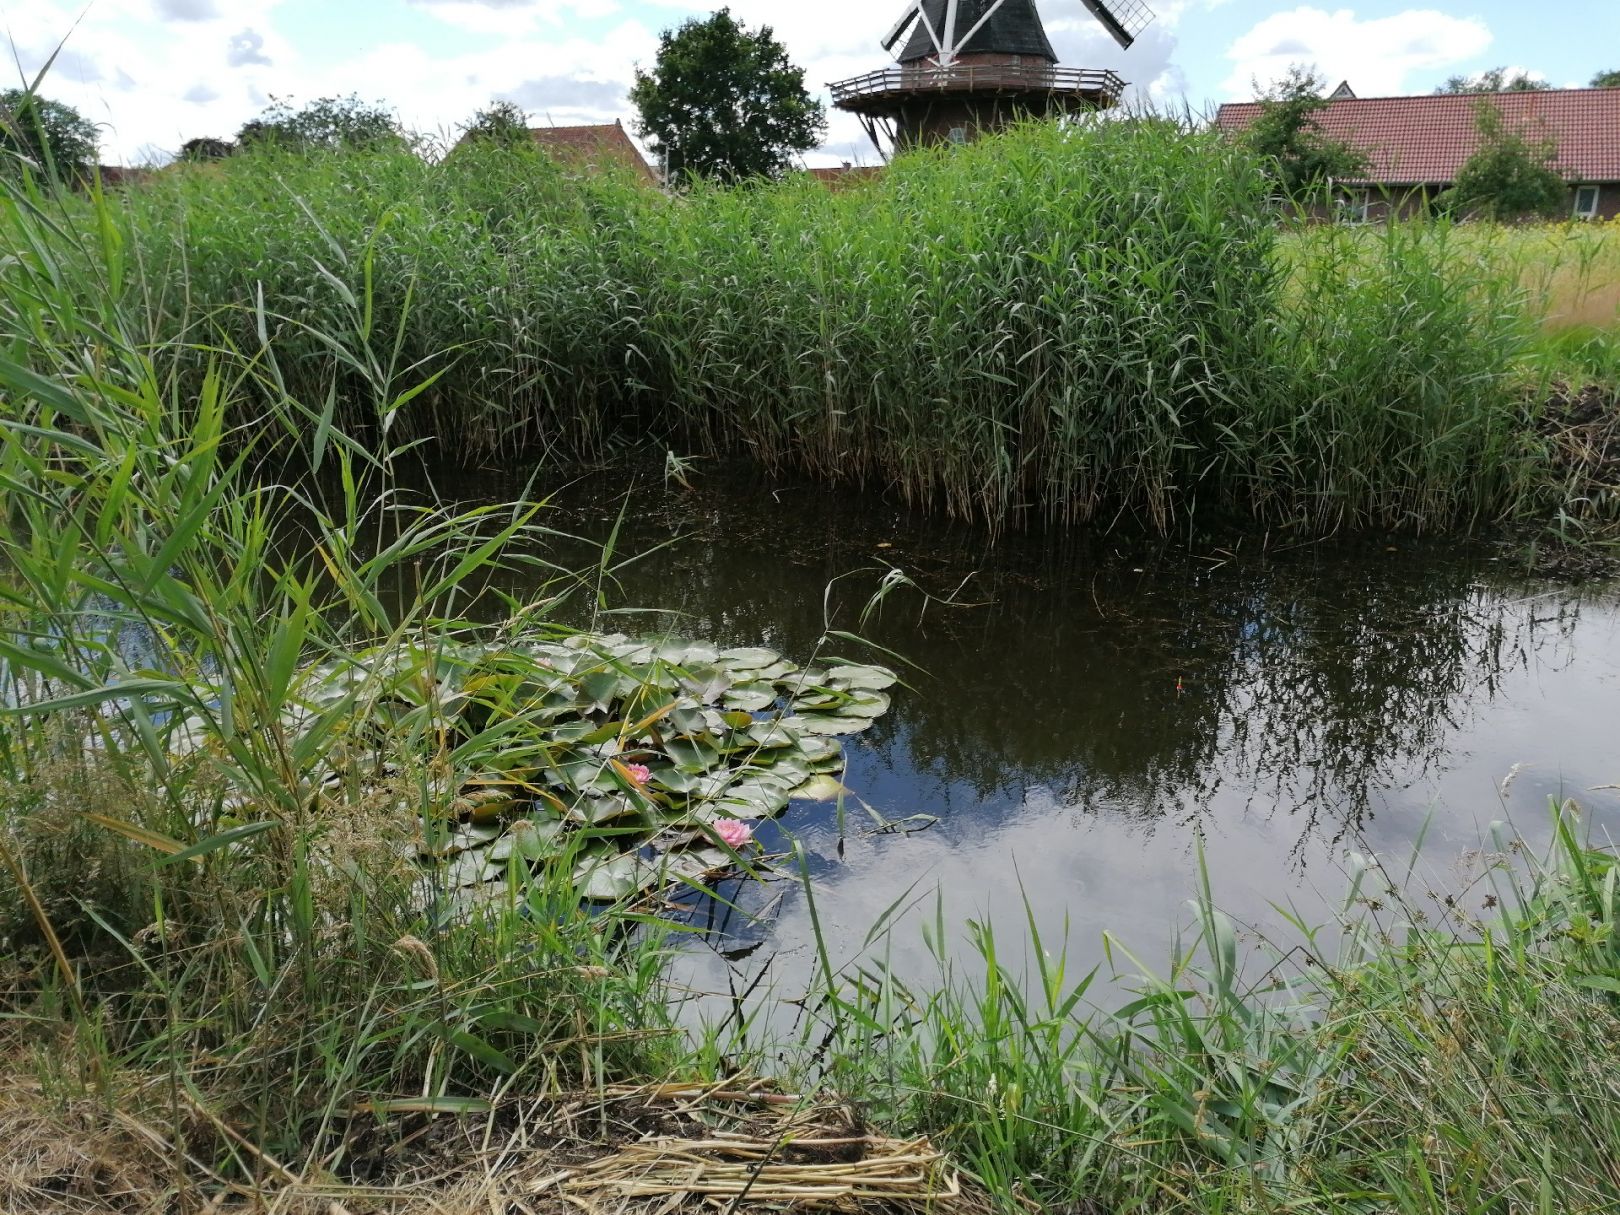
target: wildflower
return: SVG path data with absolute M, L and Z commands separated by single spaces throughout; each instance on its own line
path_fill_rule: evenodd
M 644 785 L 650 780 L 651 772 L 647 766 L 639 763 L 629 763 L 624 765 L 625 772 L 629 779 L 638 785 Z
M 749 842 L 753 836 L 752 828 L 746 823 L 735 819 L 721 819 L 715 825 L 715 830 L 720 839 L 733 849 L 739 849 Z

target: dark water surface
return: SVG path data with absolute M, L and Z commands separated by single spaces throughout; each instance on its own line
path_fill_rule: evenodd
M 976 529 L 924 519 L 881 496 L 798 484 L 769 488 L 744 469 L 699 464 L 686 491 L 645 470 L 625 498 L 626 473 L 589 476 L 558 492 L 552 525 L 600 538 L 617 526 L 616 560 L 653 548 L 603 587 L 609 607 L 662 608 L 680 615 L 597 621 L 623 631 L 672 631 L 729 645 L 764 643 L 802 662 L 817 650 L 872 658 L 847 640 L 822 641 L 829 627 L 858 633 L 914 663 L 886 718 L 848 743 L 847 803 L 799 803 L 758 834 L 770 849 L 801 841 L 834 964 L 856 959 L 868 930 L 907 891 L 925 897 L 884 947 L 898 972 L 925 981 L 936 973 L 917 924 L 941 891 L 949 923 L 989 919 L 1021 950 L 1026 896 L 1042 929 L 1087 969 L 1102 957 L 1102 931 L 1111 929 L 1154 965 L 1163 962 L 1195 889 L 1200 841 L 1219 902 L 1238 919 L 1277 925 L 1276 902 L 1321 920 L 1342 897 L 1346 857 L 1355 850 L 1404 866 L 1423 832 L 1421 881 L 1457 885 L 1493 820 L 1509 819 L 1528 841 L 1546 839 L 1548 798 L 1578 798 L 1594 831 L 1619 830 L 1620 750 L 1620 602 L 1611 589 L 1531 581 L 1499 549 L 1407 541 L 1283 546 L 1254 536 L 1225 549 L 1199 542 L 1172 547 L 1011 536 L 993 545 Z M 718 950 L 692 950 L 686 977 L 697 989 L 724 992 L 765 970 L 778 995 L 801 994 L 815 958 L 804 890 L 787 880 L 727 890 L 750 916 L 706 909 L 723 921 Z M 921 814 L 937 820 L 921 832 L 876 827 Z M 916 585 L 895 584 L 862 622 L 862 607 L 897 575 Z M 560 544 L 559 560 L 585 558 Z

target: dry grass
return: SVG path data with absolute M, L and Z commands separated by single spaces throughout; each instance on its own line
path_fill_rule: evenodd
M 212 1123 L 222 1150 L 256 1160 L 258 1185 L 225 1179 L 211 1164 L 176 1146 L 161 1092 L 136 1086 L 112 1103 L 83 1096 L 65 1099 L 27 1073 L 9 1076 L 0 1097 L 0 1209 L 11 1215 L 174 1215 L 576 1215 L 661 1215 L 673 1211 L 931 1212 L 940 1215 L 978 1215 L 993 1208 L 986 1194 L 962 1177 L 925 1137 L 892 1138 L 871 1130 L 841 1101 L 779 1093 L 766 1083 L 733 1079 L 714 1086 L 659 1084 L 498 1103 L 487 1114 L 435 1114 L 398 1107 L 350 1136 L 349 1178 L 318 1168 L 301 1172 L 270 1157 L 189 1096 L 177 1099 L 189 1139 Z
M 1613 391 L 1591 385 L 1583 387 L 1555 385 L 1538 420 L 1538 430 L 1549 446 L 1550 464 L 1569 489 L 1566 508 L 1586 518 L 1612 519 L 1620 515 L 1620 398 Z

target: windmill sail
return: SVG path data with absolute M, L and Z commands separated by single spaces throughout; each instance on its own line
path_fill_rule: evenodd
M 884 49 L 893 53 L 897 45 L 904 44 L 897 57 L 903 62 L 933 56 L 947 63 L 958 54 L 972 52 L 975 42 L 994 42 L 999 49 L 1054 58 L 1032 0 L 913 0 L 880 42 Z M 1122 48 L 1129 48 L 1139 33 L 1154 19 L 1154 12 L 1141 0 L 1080 0 Z
M 897 58 L 903 63 L 936 57 L 946 64 L 958 56 L 988 51 L 1037 56 L 1053 63 L 1057 59 L 1044 31 L 1033 0 L 920 0 L 891 31 L 896 42 L 909 31 Z
M 920 12 L 920 3 L 913 3 L 906 10 L 882 40 L 881 44 L 884 50 L 891 51 L 896 43 L 902 38 L 916 21 Z
M 1129 48 L 1143 29 L 1153 20 L 1154 14 L 1142 0 L 1080 0 L 1084 5 L 1122 48 Z

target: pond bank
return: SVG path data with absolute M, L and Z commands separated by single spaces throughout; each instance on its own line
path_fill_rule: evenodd
M 666 1209 L 688 1191 L 629 1193 L 656 1161 L 626 1134 L 731 1130 L 711 1108 L 645 1109 L 665 1081 L 721 1101 L 751 1074 L 818 1100 L 817 1146 L 784 1142 L 783 1103 L 746 1089 L 766 1157 L 816 1147 L 824 1177 L 905 1168 L 900 1204 L 951 1185 L 1006 1212 L 1603 1210 L 1616 1189 L 1617 869 L 1600 831 L 1613 807 L 1614 608 L 1597 593 L 1525 583 L 1503 563 L 1395 539 L 1341 552 L 1272 535 L 1460 525 L 1521 501 L 1538 454 L 1521 444 L 1526 315 L 1494 271 L 1459 291 L 1445 230 L 1318 234 L 1300 310 L 1245 287 L 1280 287 L 1247 164 L 1165 125 L 1108 123 L 1076 145 L 1048 130 L 906 166 L 871 195 L 764 189 L 649 202 L 510 161 L 481 175 L 392 155 L 231 162 L 91 217 L 0 181 L 12 254 L 0 274 L 0 613 L 0 1060 L 0 1208 L 239 1213 L 538 1210 L 551 1198 Z M 872 721 L 841 759 L 801 739 L 757 794 L 788 809 L 723 882 L 702 856 L 698 906 L 749 924 L 713 956 L 759 968 L 694 980 L 693 902 L 603 886 L 539 846 L 540 823 L 598 844 L 690 776 L 677 827 L 702 831 L 721 738 L 765 745 L 724 696 L 785 698 L 770 661 L 867 657 L 858 634 L 886 648 L 909 688 L 873 669 L 793 695 L 795 716 Z M 662 506 L 584 481 L 549 514 L 526 479 L 505 501 L 446 505 L 395 467 L 413 438 L 466 433 L 490 460 L 544 440 L 592 452 L 626 437 L 681 437 Z M 1231 552 L 1005 534 L 989 551 L 984 520 L 1122 518 L 1177 536 L 1219 502 L 1266 536 Z M 708 483 L 690 453 L 744 450 L 761 465 L 886 484 L 982 525 L 927 524 L 883 498 Z M 470 841 L 508 848 L 487 897 L 461 904 L 445 889 Z M 715 659 L 651 660 L 635 632 L 713 646 Z M 627 633 L 591 659 L 632 673 L 573 667 L 583 635 Z M 838 777 L 842 801 L 795 799 L 799 778 Z M 927 884 L 932 863 L 956 863 L 931 916 Z M 478 823 L 523 801 L 531 828 Z M 1055 180 L 1085 215 L 1039 206 Z M 766 959 L 795 930 L 800 965 Z M 752 1169 L 727 1160 L 730 1206 Z M 731 1015 L 687 1017 L 699 993 Z

